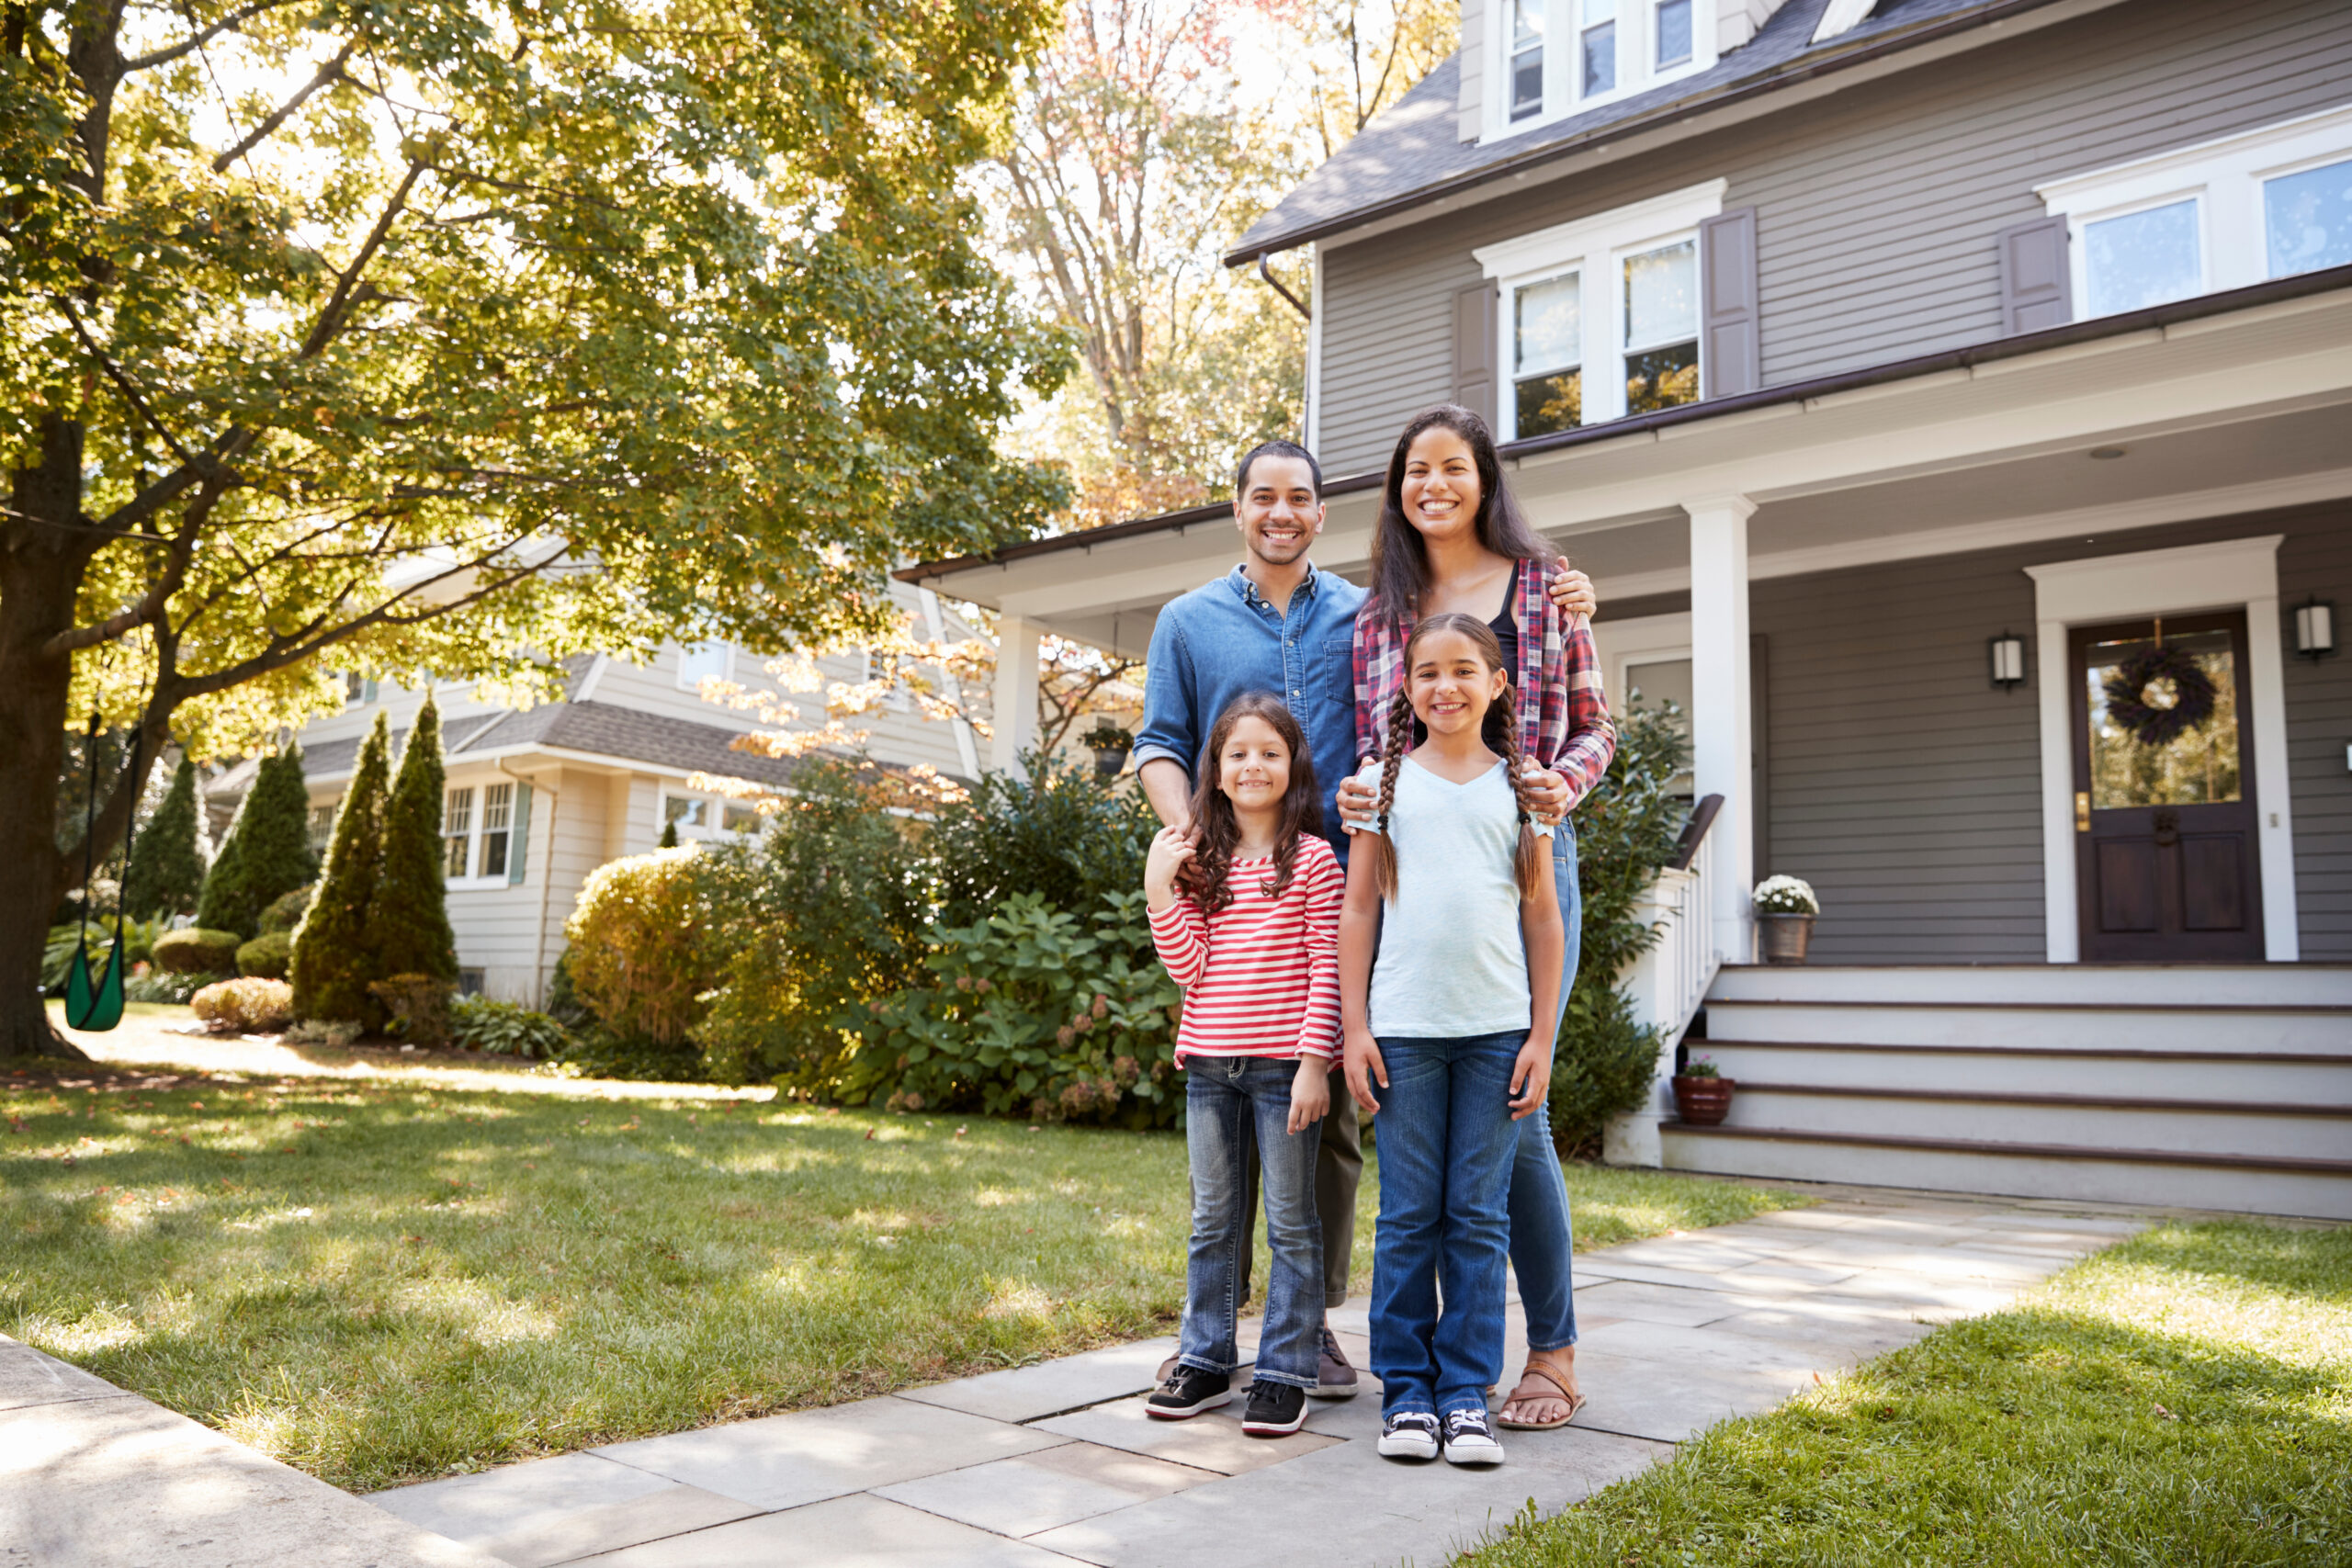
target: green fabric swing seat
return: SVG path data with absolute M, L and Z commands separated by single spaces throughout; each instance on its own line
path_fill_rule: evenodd
M 125 915 L 119 900 L 113 941 L 102 977 L 93 978 L 87 931 L 93 867 L 91 851 L 98 768 L 97 740 L 101 721 L 98 713 L 92 713 L 89 728 L 90 777 L 85 816 L 85 859 L 80 940 L 68 967 L 64 1013 L 67 1027 L 81 1032 L 106 1032 L 117 1028 L 124 1013 Z M 143 784 L 141 738 L 134 728 L 129 775 L 130 788 Z M 135 807 L 125 831 L 124 865 L 127 877 L 137 818 Z

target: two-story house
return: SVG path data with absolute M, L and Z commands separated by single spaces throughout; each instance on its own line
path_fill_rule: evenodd
M 1702 1014 L 1706 1050 L 1742 1087 L 1726 1125 L 1685 1128 L 1661 1105 L 1611 1140 L 1622 1154 L 1698 1169 L 2352 1215 L 2352 683 L 2335 612 L 2352 594 L 2352 7 L 2318 0 L 1464 0 L 1461 50 L 1239 237 L 1230 265 L 1305 247 L 1315 261 L 1306 436 L 1332 478 L 1320 564 L 1360 577 L 1395 435 L 1419 407 L 1453 400 L 1488 416 L 1532 519 L 1600 587 L 1599 641 L 1611 694 L 1677 694 L 1692 715 L 1695 794 L 1724 802 L 1691 873 L 1661 886 L 1668 943 L 1642 995 L 1671 1041 Z M 1231 565 L 1228 512 L 1209 507 L 909 570 L 906 579 L 1001 610 L 1007 647 L 1043 629 L 1140 652 L 1160 604 Z M 1750 886 L 1775 871 L 1807 878 L 1824 903 L 1808 968 L 1756 968 Z M 2133 686 L 2146 708 L 2189 701 L 2199 723 L 2146 726 L 2109 690 L 2133 660 L 2167 646 L 2205 677 Z

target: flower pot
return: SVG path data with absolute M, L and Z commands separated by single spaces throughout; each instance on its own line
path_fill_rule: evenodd
M 1704 1126 L 1719 1125 L 1725 1120 L 1736 1089 L 1736 1081 L 1728 1078 L 1677 1076 L 1670 1080 L 1680 1121 L 1688 1124 Z
M 1127 748 L 1092 748 L 1098 775 L 1105 778 L 1116 775 L 1122 771 L 1129 752 Z
M 1800 964 L 1805 963 L 1815 916 L 1808 913 L 1764 913 L 1758 916 L 1760 952 L 1763 962 L 1777 964 Z

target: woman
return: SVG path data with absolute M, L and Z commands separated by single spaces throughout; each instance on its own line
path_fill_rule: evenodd
M 1373 547 L 1371 595 L 1356 623 L 1357 757 L 1367 762 L 1380 751 L 1381 719 L 1404 681 L 1402 650 L 1415 623 L 1430 615 L 1465 613 L 1493 628 L 1511 672 L 1522 751 L 1544 770 L 1530 794 L 1560 816 L 1560 829 L 1552 835 L 1554 883 L 1566 939 L 1559 995 L 1564 1004 L 1578 962 L 1580 919 L 1574 834 L 1566 815 L 1603 773 L 1616 745 L 1588 621 L 1559 611 L 1544 589 L 1556 555 L 1533 531 L 1504 485 L 1495 443 L 1485 420 L 1469 410 L 1451 405 L 1430 410 L 1409 423 L 1393 453 Z M 1583 1404 L 1575 1381 L 1571 1237 L 1566 1192 L 1544 1111 L 1520 1121 L 1510 1196 L 1510 1255 L 1528 1323 L 1530 1360 L 1499 1415 L 1504 1427 L 1541 1430 L 1567 1424 Z M 1344 818 L 1369 819 L 1375 799 L 1358 777 L 1343 784 L 1338 803 Z

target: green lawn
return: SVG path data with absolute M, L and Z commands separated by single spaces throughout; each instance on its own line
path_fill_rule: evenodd
M 2352 1231 L 2230 1223 L 2166 1225 L 2073 1268 L 2012 1310 L 1950 1326 L 1766 1416 L 1723 1425 L 1662 1465 L 1551 1521 L 1523 1525 L 1464 1561 L 1474 1568 L 1545 1565 L 1805 1564 L 1807 1568 L 2004 1564 L 2343 1564 L 2352 1562 Z
M 363 1080 L 161 1078 L 102 1067 L 56 1077 L 0 1077 L 0 1328 L 345 1487 L 362 1490 L 504 1461 L 848 1398 L 1169 1330 L 1180 1307 L 1187 1207 L 1182 1138 L 949 1118 L 836 1112 L 752 1100 L 603 1100 L 585 1083 L 570 1093 L 468 1091 Z M 1577 1168 L 1568 1172 L 1583 1246 L 1725 1222 L 1803 1200 L 1736 1184 Z M 1367 1173 L 1354 1269 L 1367 1283 L 1376 1181 Z

